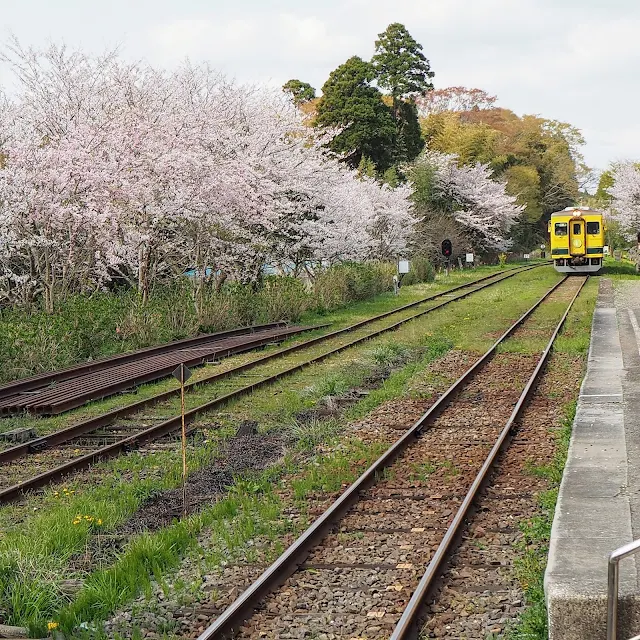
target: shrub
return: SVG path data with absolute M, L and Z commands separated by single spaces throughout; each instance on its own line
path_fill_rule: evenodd
M 263 311 L 265 322 L 273 322 L 282 320 L 297 321 L 310 306 L 311 296 L 302 281 L 293 277 L 283 277 L 271 276 L 266 278 L 259 294 L 259 304 Z
M 314 283 L 315 310 L 320 312 L 333 309 L 353 301 L 364 300 L 391 289 L 393 285 L 393 276 L 395 272 L 395 266 L 388 263 L 346 263 L 330 267 L 316 276 Z
M 411 262 L 410 271 L 402 279 L 402 285 L 411 285 L 426 282 L 433 282 L 435 279 L 435 270 L 432 264 L 425 257 L 416 257 Z

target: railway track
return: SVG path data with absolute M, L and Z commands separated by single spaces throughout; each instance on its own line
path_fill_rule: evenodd
M 568 314 L 588 278 L 565 278 L 552 288 L 508 330 L 451 388 L 326 510 L 269 568 L 223 611 L 212 611 L 213 623 L 200 635 L 198 640 L 278 638 L 296 638 L 321 633 L 327 638 L 391 638 L 395 640 L 418 637 L 417 626 L 426 600 L 451 553 L 480 490 L 488 484 L 498 454 L 506 448 L 513 427 L 534 388 Z M 542 335 L 550 340 L 540 357 L 509 351 L 508 343 Z M 545 326 L 541 308 L 550 301 L 564 305 L 553 327 Z M 217 585 L 222 594 L 231 585 Z
M 162 416 L 163 404 L 179 395 L 179 388 L 155 396 L 83 421 L 72 426 L 0 452 L 0 462 L 3 466 L 3 473 L 0 479 L 0 504 L 15 500 L 28 491 L 42 487 L 68 474 L 88 467 L 101 460 L 116 456 L 176 432 L 181 426 L 181 415 Z M 484 277 L 364 320 L 344 328 L 267 354 L 221 373 L 209 375 L 187 386 L 187 391 L 196 391 L 204 385 L 210 385 L 212 399 L 188 409 L 184 420 L 188 426 L 208 412 L 219 408 L 230 401 L 358 344 L 389 331 L 446 305 L 536 267 L 529 266 L 508 272 Z M 136 414 L 155 405 L 159 416 L 135 418 Z M 273 361 L 278 363 L 277 371 L 273 371 Z
M 55 415 L 83 405 L 92 400 L 104 398 L 123 390 L 166 377 L 181 363 L 192 367 L 269 344 L 283 341 L 287 338 L 303 332 L 326 327 L 322 325 L 308 327 L 288 326 L 284 323 L 249 327 L 191 338 L 79 365 L 60 371 L 47 373 L 10 383 L 0 387 L 0 416 L 28 412 L 43 415 Z

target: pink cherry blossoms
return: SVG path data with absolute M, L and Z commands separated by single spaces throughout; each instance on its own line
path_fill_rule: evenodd
M 445 203 L 452 216 L 473 240 L 475 245 L 484 250 L 506 250 L 510 244 L 508 237 L 509 230 L 525 207 L 516 204 L 516 197 L 506 194 L 505 183 L 491 178 L 491 170 L 487 165 L 481 164 L 458 166 L 456 155 L 427 151 L 418 158 L 417 165 L 424 164 L 433 170 L 433 198 Z
M 305 124 L 303 115 L 281 92 L 262 87 L 248 87 L 229 81 L 206 66 L 185 65 L 173 72 L 163 72 L 145 65 L 126 63 L 113 54 L 95 58 L 54 46 L 46 51 L 23 50 L 15 42 L 8 56 L 18 85 L 15 97 L 0 102 L 0 303 L 29 303 L 41 297 L 51 311 L 57 299 L 73 292 L 91 292 L 117 277 L 138 288 L 145 299 L 156 282 L 179 276 L 191 268 L 204 279 L 226 277 L 247 281 L 256 279 L 265 264 L 295 268 L 308 261 L 393 258 L 403 252 L 414 221 L 407 186 L 391 189 L 372 180 L 362 179 L 324 152 L 325 139 Z
M 635 237 L 640 230 L 640 170 L 636 164 L 629 161 L 616 164 L 613 169 L 612 176 L 615 184 L 607 190 L 612 197 L 611 205 L 613 217 L 620 222 L 624 230 L 629 233 L 629 237 Z

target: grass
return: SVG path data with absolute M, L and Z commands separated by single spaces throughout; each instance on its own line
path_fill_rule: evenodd
M 390 293 L 381 294 L 370 300 L 358 302 L 325 314 L 307 313 L 300 320 L 300 324 L 311 325 L 328 323 L 332 326 L 290 338 L 278 346 L 267 347 L 261 350 L 228 358 L 219 363 L 194 369 L 193 383 L 211 374 L 228 370 L 232 367 L 254 361 L 263 354 L 336 330 L 453 287 L 499 271 L 498 267 L 481 267 L 477 269 L 453 272 L 448 278 L 441 276 L 434 282 L 401 288 L 398 297 Z M 177 383 L 172 377 L 164 380 L 138 387 L 135 392 L 121 394 L 102 400 L 93 402 L 85 406 L 61 415 L 45 418 L 25 415 L 7 418 L 0 421 L 0 433 L 17 428 L 34 428 L 38 435 L 44 435 L 86 419 L 178 387 Z M 210 399 L 213 387 L 209 384 L 203 393 L 201 387 L 196 387 L 187 394 L 188 409 Z M 177 400 L 160 404 L 152 410 L 157 414 L 173 415 L 179 408 Z M 340 340 L 346 341 L 374 329 L 373 325 L 359 332 L 351 334 Z M 271 372 L 274 365 L 267 365 L 255 371 L 256 376 L 261 372 Z M 375 326 L 389 326 L 394 320 L 378 322 Z M 319 346 L 313 352 L 322 353 L 327 347 Z M 416 311 L 408 310 L 399 317 L 411 315 Z M 217 386 L 221 389 L 226 389 L 225 383 Z M 334 340 L 331 344 L 339 344 L 339 340 Z M 300 355 L 299 360 L 304 359 L 305 355 Z
M 610 257 L 604 258 L 604 267 L 601 273 L 603 276 L 615 279 L 640 279 L 640 273 L 636 272 L 635 263 L 625 259 L 618 261 Z
M 283 473 L 293 476 L 286 486 L 301 509 L 315 494 L 339 491 L 345 482 L 350 482 L 381 451 L 340 438 L 344 420 L 319 420 L 304 424 L 295 420 L 296 413 L 315 406 L 323 396 L 358 386 L 375 367 L 399 366 L 383 384 L 346 411 L 345 420 L 365 415 L 385 401 L 408 393 L 413 380 L 435 359 L 453 347 L 481 352 L 494 341 L 490 334 L 503 329 L 559 278 L 550 268 L 524 274 L 401 327 L 390 337 L 378 338 L 329 359 L 233 403 L 221 411 L 198 422 L 206 430 L 197 448 L 189 448 L 189 466 L 192 470 L 207 463 L 219 449 L 219 445 L 243 419 L 257 420 L 262 429 L 292 434 L 297 441 L 292 450 L 312 454 L 322 443 L 340 442 L 337 452 L 313 455 L 309 463 L 291 459 L 278 471 L 273 469 L 256 478 L 240 478 L 229 495 L 205 511 L 154 534 L 133 538 L 113 565 L 99 567 L 87 576 L 84 590 L 69 604 L 58 588 L 62 576 L 68 577 L 68 559 L 83 549 L 97 532 L 85 524 L 73 525 L 76 514 L 89 514 L 102 519 L 105 534 L 127 519 L 155 489 L 179 486 L 180 458 L 176 450 L 142 456 L 134 454 L 98 465 L 89 482 L 81 476 L 67 486 L 76 491 L 74 495 L 55 498 L 52 491 L 29 499 L 25 506 L 0 509 L 0 608 L 10 622 L 30 625 L 33 633 L 42 632 L 43 625 L 54 616 L 68 628 L 87 621 L 99 621 L 174 570 L 181 558 L 193 552 L 198 537 L 204 529 L 234 549 L 241 549 L 246 536 L 254 533 L 252 520 L 265 524 L 260 535 L 272 535 L 279 540 L 290 525 L 280 519 L 278 504 L 272 504 L 273 484 Z M 226 555 L 224 549 L 210 558 L 209 568 Z M 469 321 L 478 308 L 492 311 Z M 212 392 L 203 391 L 199 401 Z
M 516 573 L 525 595 L 527 607 L 515 625 L 508 629 L 504 640 L 548 640 L 547 612 L 544 591 L 544 573 L 546 568 L 549 542 L 559 487 L 566 461 L 576 407 L 576 402 L 572 401 L 567 407 L 563 426 L 557 435 L 555 455 L 549 464 L 535 468 L 531 472 L 544 478 L 548 481 L 550 488 L 538 496 L 540 513 L 536 516 L 519 524 L 524 538 L 519 544 L 520 557 L 516 561 Z

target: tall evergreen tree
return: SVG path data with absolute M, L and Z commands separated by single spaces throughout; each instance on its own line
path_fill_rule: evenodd
M 290 94 L 296 105 L 315 99 L 316 95 L 315 89 L 308 83 L 295 79 L 291 79 L 284 84 L 282 88 L 285 92 Z
M 391 23 L 375 42 L 375 54 L 371 60 L 375 69 L 378 85 L 390 93 L 393 103 L 393 114 L 396 125 L 396 138 L 394 148 L 394 161 L 398 163 L 410 161 L 416 158 L 424 146 L 419 123 L 417 108 L 414 101 L 416 96 L 434 88 L 430 80 L 434 75 L 430 68 L 429 62 L 422 52 L 422 45 L 416 42 L 403 25 L 399 23 Z
M 316 126 L 331 127 L 339 127 L 343 130 L 330 142 L 329 147 L 335 152 L 344 156 L 345 161 L 353 168 L 357 168 L 363 156 L 370 158 L 381 173 L 393 163 L 393 146 L 396 129 L 391 109 L 382 100 L 382 93 L 370 84 L 376 76 L 372 64 L 354 56 L 332 72 L 322 88 L 323 95 L 319 102 L 315 122 Z
M 423 47 L 410 35 L 405 26 L 399 23 L 391 23 L 384 32 L 380 33 L 375 43 L 375 54 L 371 60 L 374 65 L 379 86 L 389 91 L 393 99 L 395 114 L 398 103 L 401 98 L 413 97 L 434 88 L 430 80 L 434 76 L 430 64 L 422 52 Z
M 422 136 L 416 104 L 412 101 L 400 101 L 397 108 L 396 123 L 395 157 L 394 159 L 396 163 L 412 162 L 417 157 L 424 147 L 425 143 Z

